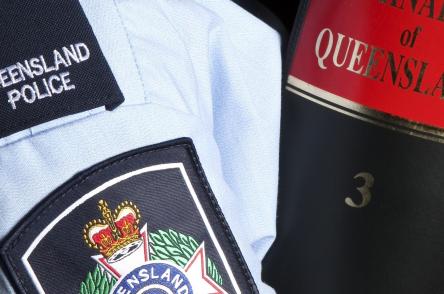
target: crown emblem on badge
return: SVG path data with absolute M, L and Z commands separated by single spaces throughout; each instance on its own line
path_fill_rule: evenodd
M 83 233 L 84 240 L 90 248 L 97 249 L 105 258 L 109 258 L 115 253 L 124 247 L 133 242 L 141 239 L 138 225 L 140 220 L 140 212 L 136 205 L 129 201 L 125 201 L 119 204 L 116 209 L 112 211 L 105 200 L 99 200 L 98 207 L 102 215 L 102 219 L 95 219 L 86 224 Z

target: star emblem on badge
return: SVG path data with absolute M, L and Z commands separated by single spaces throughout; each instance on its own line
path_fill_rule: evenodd
M 216 283 L 207 275 L 206 270 L 207 266 L 206 263 L 205 248 L 203 242 L 196 251 L 193 256 L 185 267 L 185 271 L 192 285 L 193 289 L 196 293 L 215 294 L 225 294 L 226 292 Z
M 103 219 L 91 221 L 85 226 L 84 233 L 85 242 L 92 248 L 99 250 L 100 254 L 91 257 L 98 263 L 105 273 L 114 279 L 115 283 L 107 294 L 121 293 L 126 294 L 138 293 L 143 290 L 157 289 L 168 292 L 186 294 L 190 293 L 207 294 L 228 294 L 212 277 L 207 274 L 207 260 L 205 249 L 205 241 L 198 245 L 186 263 L 181 266 L 171 260 L 162 260 L 157 257 L 153 259 L 150 250 L 149 236 L 146 223 L 139 231 L 138 225 L 140 218 L 140 213 L 136 205 L 127 201 L 119 205 L 114 212 L 109 209 L 108 204 L 104 201 L 99 201 L 99 209 L 102 213 Z

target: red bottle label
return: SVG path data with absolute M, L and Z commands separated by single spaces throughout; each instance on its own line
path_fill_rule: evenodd
M 444 136 L 444 0 L 368 0 L 364 1 L 348 0 L 313 0 L 309 3 L 296 46 L 290 70 L 287 89 L 324 106 L 354 117 L 407 133 L 443 142 Z

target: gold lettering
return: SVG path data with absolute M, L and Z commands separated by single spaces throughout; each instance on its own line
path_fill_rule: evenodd
M 357 189 L 361 195 L 362 199 L 361 203 L 357 204 L 349 197 L 345 198 L 345 203 L 349 206 L 353 208 L 362 208 L 366 206 L 370 203 L 372 196 L 370 190 L 373 186 L 374 182 L 374 178 L 370 173 L 366 172 L 361 172 L 354 176 L 354 179 L 362 179 L 364 180 L 364 184 L 360 187 L 357 188 Z

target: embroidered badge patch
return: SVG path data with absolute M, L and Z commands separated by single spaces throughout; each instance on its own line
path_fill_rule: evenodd
M 135 294 L 162 293 L 199 294 L 204 293 L 258 293 L 255 284 L 204 176 L 191 141 L 187 139 L 183 139 L 133 151 L 108 160 L 78 175 L 53 193 L 14 230 L 2 247 L 1 254 L 3 263 L 18 291 L 25 293 Z
M 0 7 L 0 84 L 0 139 L 20 131 L 66 116 L 102 107 L 108 110 L 113 110 L 124 101 L 123 95 L 111 70 L 79 1 L 55 0 L 22 0 L 18 1 L 2 1 Z

